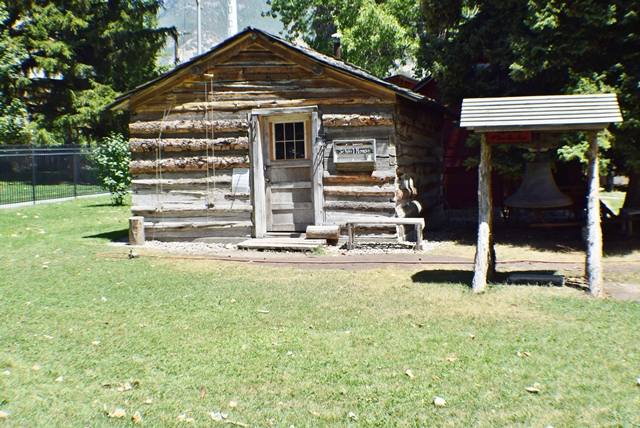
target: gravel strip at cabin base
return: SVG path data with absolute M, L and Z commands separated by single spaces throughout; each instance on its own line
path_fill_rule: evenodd
M 175 242 L 147 241 L 140 248 L 173 254 L 194 255 L 200 255 L 227 254 L 230 252 L 247 253 L 248 251 L 238 249 L 237 245 L 231 244 L 218 244 L 198 242 Z M 410 242 L 402 243 L 390 243 L 358 242 L 356 248 L 352 250 L 346 250 L 346 244 L 336 246 L 324 246 L 321 251 L 326 255 L 342 255 L 343 253 L 358 254 L 412 253 L 428 253 L 443 243 L 441 242 L 431 242 L 423 241 L 423 251 L 414 251 L 414 244 Z M 289 251 L 269 251 L 267 252 L 284 253 Z

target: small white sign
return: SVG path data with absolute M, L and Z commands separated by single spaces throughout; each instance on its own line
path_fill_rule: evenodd
M 333 155 L 334 163 L 338 164 L 343 163 L 375 163 L 376 157 L 376 150 L 375 139 L 371 139 L 367 140 L 333 140 Z
M 249 168 L 233 168 L 232 189 L 232 193 L 237 194 L 247 194 L 250 192 L 249 181 Z

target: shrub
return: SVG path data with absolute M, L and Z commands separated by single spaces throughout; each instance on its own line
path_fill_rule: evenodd
M 97 149 L 94 158 L 99 171 L 98 177 L 102 183 L 102 187 L 111 193 L 113 205 L 124 205 L 125 198 L 131 185 L 131 179 L 129 166 L 130 158 L 130 154 L 127 140 L 120 134 L 111 134 L 110 136 L 103 138 Z

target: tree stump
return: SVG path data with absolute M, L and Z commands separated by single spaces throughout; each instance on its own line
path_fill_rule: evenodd
M 135 216 L 130 218 L 129 219 L 129 245 L 144 245 L 145 241 L 144 218 L 143 216 Z

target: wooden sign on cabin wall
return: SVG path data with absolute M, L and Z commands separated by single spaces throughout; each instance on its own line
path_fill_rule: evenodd
M 376 139 L 367 139 L 365 140 L 333 140 L 333 160 L 335 164 L 342 164 L 365 163 L 375 164 L 376 158 Z

